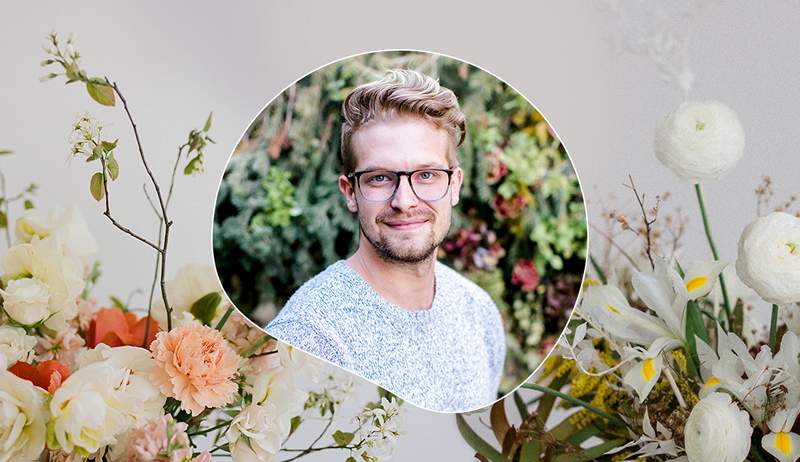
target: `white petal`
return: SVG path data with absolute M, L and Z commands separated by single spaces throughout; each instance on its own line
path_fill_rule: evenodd
M 662 368 L 662 360 L 660 355 L 653 358 L 646 358 L 631 368 L 625 375 L 622 380 L 634 389 L 638 394 L 640 403 L 645 400 L 656 383 L 660 376 Z
M 706 261 L 704 262 L 693 262 L 689 264 L 683 279 L 690 300 L 695 300 L 700 297 L 706 296 L 712 290 L 719 275 L 727 265 L 727 262 L 715 261 Z
M 766 434 L 762 439 L 762 448 L 782 462 L 795 462 L 800 456 L 800 434 L 781 432 L 777 433 L 773 433 Z
M 622 340 L 644 345 L 649 345 L 656 339 L 660 337 L 674 337 L 662 321 L 651 315 L 642 312 L 630 306 L 621 291 L 616 287 L 609 285 L 591 286 L 586 289 L 581 305 L 583 312 L 610 333 Z

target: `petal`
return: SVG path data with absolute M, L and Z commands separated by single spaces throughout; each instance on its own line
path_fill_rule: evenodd
M 638 394 L 640 403 L 645 400 L 656 383 L 660 376 L 662 368 L 662 361 L 660 355 L 655 357 L 647 357 L 642 361 L 638 363 L 627 372 L 623 378 L 624 382 L 632 387 Z
M 795 462 L 800 456 L 800 436 L 794 433 L 780 432 L 766 434 L 762 439 L 762 448 L 782 462 Z
M 679 275 L 667 263 L 665 259 L 657 259 L 653 273 L 633 272 L 632 283 L 636 293 L 648 307 L 654 311 L 666 324 L 676 337 L 682 338 L 684 334 L 683 321 L 683 316 L 686 306 L 685 289 Z
M 705 296 L 711 292 L 719 275 L 727 265 L 727 262 L 715 261 L 706 261 L 702 262 L 694 262 L 690 263 L 683 278 L 684 284 L 689 296 L 689 300 L 693 300 Z
M 605 330 L 622 340 L 643 345 L 649 345 L 656 339 L 660 337 L 673 337 L 672 333 L 667 329 L 665 324 L 657 318 L 631 307 L 620 290 L 616 287 L 609 285 L 591 286 L 586 289 L 581 306 L 584 313 L 594 320 Z

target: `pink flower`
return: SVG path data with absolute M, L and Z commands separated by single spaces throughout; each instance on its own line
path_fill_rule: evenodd
M 508 199 L 504 199 L 503 196 L 498 193 L 493 200 L 493 204 L 496 216 L 500 218 L 517 218 L 528 203 L 528 201 L 525 196 L 518 194 Z
M 200 414 L 206 407 L 213 408 L 228 404 L 233 398 L 238 388 L 233 379 L 239 365 L 240 357 L 231 347 L 220 332 L 212 328 L 195 323 L 191 323 L 168 332 L 160 332 L 150 347 L 157 366 L 151 374 L 152 383 L 165 395 L 179 400 L 182 408 L 194 416 Z
M 37 354 L 36 360 L 40 362 L 48 360 L 55 360 L 71 369 L 75 369 L 75 363 L 77 355 L 85 344 L 83 338 L 79 335 L 76 327 L 72 325 L 67 325 L 67 327 L 51 336 L 46 333 L 39 336 L 35 350 Z
M 530 292 L 535 289 L 539 282 L 539 273 L 531 260 L 518 260 L 515 264 L 512 273 L 512 284 L 520 285 L 523 291 Z
M 506 165 L 502 160 L 502 152 L 499 148 L 486 153 L 486 159 L 487 181 L 488 184 L 496 184 L 501 178 L 505 176 L 508 170 Z
M 91 322 L 95 317 L 97 313 L 101 308 L 94 299 L 77 299 L 78 317 L 77 315 L 80 331 L 86 332 L 88 329 Z
M 133 431 L 128 441 L 128 446 L 124 461 L 129 462 L 188 462 L 192 456 L 192 452 L 186 432 L 187 424 L 182 422 L 175 422 L 171 415 L 165 415 L 161 417 L 147 421 L 143 426 Z M 167 439 L 168 433 L 170 437 L 169 443 Z

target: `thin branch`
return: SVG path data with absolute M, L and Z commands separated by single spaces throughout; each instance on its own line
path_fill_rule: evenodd
M 635 186 L 632 176 L 629 173 L 628 177 L 631 185 L 624 184 L 624 186 L 632 190 L 639 204 L 642 213 L 643 221 L 645 226 L 646 246 L 646 254 L 650 262 L 652 270 L 655 269 L 654 261 L 652 257 L 651 225 L 656 222 L 656 217 L 649 221 L 644 205 L 644 194 L 640 196 Z M 654 209 L 656 214 L 658 209 L 659 204 L 658 201 Z
M 607 240 L 609 244 L 618 250 L 633 266 L 638 272 L 639 270 L 638 266 L 633 258 L 618 244 L 614 241 L 613 237 L 607 234 L 594 224 L 590 222 L 590 227 Z
M 101 155 L 102 173 L 102 179 L 105 201 L 105 211 L 102 213 L 110 220 L 112 224 L 125 233 L 135 238 L 151 247 L 161 254 L 163 251 L 160 246 L 153 243 L 147 239 L 133 232 L 133 231 L 117 222 L 115 218 L 111 214 L 109 193 L 108 190 L 108 183 L 106 173 L 106 165 L 105 160 Z
M 172 326 L 172 321 L 171 316 L 172 310 L 169 304 L 166 289 L 166 283 L 165 279 L 167 250 L 169 241 L 169 234 L 172 223 L 168 217 L 165 203 L 159 185 L 154 176 L 147 162 L 142 146 L 138 130 L 127 104 L 127 102 L 120 90 L 116 82 L 112 82 L 106 77 L 106 84 L 110 86 L 123 103 L 123 107 L 133 130 L 142 163 L 154 187 L 161 211 L 161 215 L 165 224 L 163 236 L 163 247 L 160 248 L 161 265 L 160 276 L 161 293 L 167 315 L 167 331 L 171 330 Z

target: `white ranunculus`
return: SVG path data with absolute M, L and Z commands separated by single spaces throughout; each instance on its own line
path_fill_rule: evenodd
M 8 314 L 16 321 L 27 325 L 33 319 L 41 320 L 41 301 L 45 295 L 40 284 L 45 287 L 49 296 L 47 304 L 47 320 L 45 326 L 54 330 L 60 330 L 65 327 L 66 322 L 77 315 L 76 301 L 84 287 L 83 272 L 80 260 L 63 254 L 59 239 L 53 235 L 41 239 L 35 235 L 30 243 L 17 244 L 8 250 L 3 260 L 4 273 L 1 280 L 7 285 L 3 294 L 5 304 L 11 294 L 11 305 L 24 303 L 29 294 L 32 298 L 27 299 L 31 309 L 36 308 L 33 314 L 24 313 L 19 310 Z M 16 280 L 26 280 L 33 280 L 37 283 L 26 282 L 11 284 Z M 21 296 L 24 287 L 26 297 Z
M 74 451 L 83 456 L 91 455 L 106 445 L 113 445 L 122 434 L 146 421 L 160 416 L 163 412 L 163 405 L 166 399 L 148 380 L 149 371 L 155 366 L 148 351 L 137 347 L 109 347 L 101 344 L 97 349 L 86 351 L 76 360 L 80 367 L 69 377 L 55 393 L 50 405 L 52 415 L 48 433 L 49 437 L 48 444 L 51 448 L 61 448 L 68 452 Z
M 270 462 L 275 460 L 275 456 L 280 449 L 282 441 L 289 435 L 292 415 L 281 409 L 274 402 L 266 402 L 260 405 L 252 403 L 246 407 L 234 418 L 226 436 L 229 442 L 232 459 L 238 462 Z
M 767 302 L 779 305 L 800 302 L 800 218 L 781 212 L 773 212 L 768 215 L 758 218 L 744 229 L 739 240 L 736 266 L 737 274 L 744 283 L 755 291 Z
M 32 278 L 22 278 L 9 281 L 5 289 L 0 289 L 0 293 L 3 299 L 3 308 L 9 317 L 20 324 L 28 326 L 33 325 L 48 318 L 50 314 L 50 293 L 47 285 L 36 279 Z
M 6 364 L 1 368 L 5 369 L 13 365 L 19 361 L 29 362 L 34 352 L 33 350 L 37 343 L 37 337 L 27 335 L 24 329 L 3 324 L 0 328 L 0 361 Z
M 219 292 L 222 297 L 221 301 L 217 307 L 214 321 L 218 320 L 223 314 L 222 306 L 226 305 L 224 293 L 213 267 L 199 264 L 187 264 L 180 268 L 174 278 L 166 283 L 166 290 L 168 301 L 172 309 L 172 318 L 173 322 L 182 317 L 182 313 L 188 312 L 194 303 L 211 292 Z M 160 297 L 155 301 L 152 313 L 153 318 L 157 320 L 160 326 L 167 327 L 166 312 L 162 301 Z
M 708 395 L 699 401 L 692 410 L 685 426 L 685 448 L 689 462 L 704 462 L 708 461 L 727 462 L 743 462 L 750 450 L 750 439 L 753 430 L 750 424 L 749 415 L 732 402 L 731 398 L 728 394 L 716 392 Z
M 26 380 L 21 379 L 4 369 L 0 373 L 0 461 L 36 461 L 44 449 L 45 443 L 46 424 L 49 417 L 46 402 L 46 392 Z
M 712 101 L 684 102 L 658 126 L 655 136 L 655 153 L 657 158 L 677 175 L 695 183 L 703 180 L 719 178 L 736 165 L 743 154 L 745 143 L 744 130 L 735 112 L 721 102 Z
M 29 243 L 36 237 L 42 239 L 48 236 L 54 236 L 58 238 L 65 256 L 77 258 L 82 262 L 85 276 L 90 271 L 97 251 L 97 244 L 89 230 L 87 223 L 84 221 L 77 208 L 73 206 L 59 212 L 53 211 L 47 217 L 36 209 L 26 210 L 22 216 L 16 220 L 15 233 L 18 240 L 23 243 Z

